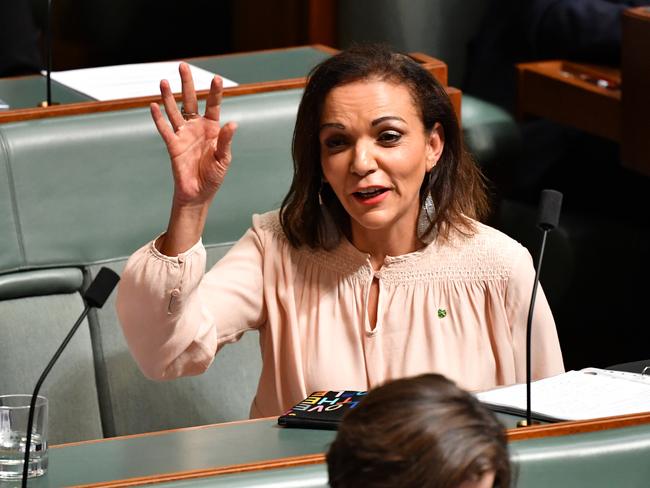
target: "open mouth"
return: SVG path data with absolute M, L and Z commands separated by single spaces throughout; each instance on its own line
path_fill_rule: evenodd
M 354 192 L 353 195 L 357 198 L 363 200 L 369 200 L 378 197 L 389 190 L 386 188 L 371 188 L 373 189 L 361 190 L 363 191 Z

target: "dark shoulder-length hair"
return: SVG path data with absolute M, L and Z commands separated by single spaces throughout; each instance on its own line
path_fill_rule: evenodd
M 327 454 L 329 481 L 331 488 L 350 488 L 360 486 L 371 488 L 401 487 L 406 488 L 458 488 L 464 481 L 477 480 L 488 473 L 495 472 L 495 488 L 510 488 L 512 474 L 504 428 L 490 411 L 471 395 L 443 376 L 436 374 L 425 375 L 393 381 L 370 391 L 358 405 L 344 416 L 337 435 Z
M 319 132 L 324 101 L 333 88 L 356 81 L 372 79 L 405 85 L 409 90 L 428 135 L 438 122 L 444 130 L 444 147 L 441 157 L 428 178 L 424 178 L 421 189 L 421 201 L 430 193 L 435 206 L 435 216 L 427 232 L 437 231 L 439 237 L 446 238 L 452 228 L 470 236 L 474 230 L 473 222 L 467 218 L 481 219 L 486 215 L 488 206 L 486 188 L 482 174 L 463 147 L 458 121 L 447 93 L 432 75 L 407 55 L 397 53 L 381 43 L 355 46 L 325 60 L 312 70 L 299 107 L 294 131 L 292 148 L 294 175 L 290 189 L 281 206 L 280 221 L 285 234 L 294 247 L 305 245 L 314 248 L 324 247 L 323 236 L 319 229 L 322 213 L 319 207 L 319 194 L 342 232 L 349 230 L 349 217 L 329 185 L 322 185 Z

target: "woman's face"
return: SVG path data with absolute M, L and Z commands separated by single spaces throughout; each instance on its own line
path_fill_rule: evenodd
M 443 129 L 438 123 L 430 133 L 426 133 L 418 111 L 407 87 L 379 80 L 364 80 L 335 87 L 327 96 L 324 103 L 319 136 L 322 169 L 324 177 L 351 218 L 352 233 L 392 229 L 396 235 L 407 235 L 409 239 L 414 235 L 420 205 L 419 192 L 426 172 L 430 171 L 440 158 L 444 143 Z

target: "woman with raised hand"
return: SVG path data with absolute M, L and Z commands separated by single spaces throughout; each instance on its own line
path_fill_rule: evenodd
M 236 128 L 231 122 L 220 127 L 221 83 L 214 79 L 203 116 L 199 116 L 189 70 L 182 64 L 183 110 L 179 111 L 165 81 L 160 84 L 168 122 L 154 105 L 152 115 L 171 157 L 175 188 L 168 232 L 138 250 L 128 261 L 118 289 L 117 311 L 129 346 L 142 371 L 150 378 L 165 379 L 205 372 L 221 345 L 235 341 L 247 330 L 259 330 L 263 367 L 257 393 L 251 409 L 252 417 L 279 415 L 315 390 L 366 390 L 391 379 L 427 372 L 443 373 L 468 390 L 481 390 L 525 380 L 525 321 L 534 277 L 531 255 L 520 244 L 478 221 L 487 209 L 483 177 L 463 149 L 458 122 L 445 91 L 430 74 L 409 57 L 376 45 L 351 48 L 322 62 L 311 72 L 297 115 L 293 142 L 294 178 L 280 210 L 253 216 L 252 227 L 212 269 L 205 273 L 205 251 L 200 240 L 208 208 L 231 161 L 230 144 Z M 533 323 L 533 378 L 562 373 L 563 364 L 553 318 L 543 293 L 539 293 Z

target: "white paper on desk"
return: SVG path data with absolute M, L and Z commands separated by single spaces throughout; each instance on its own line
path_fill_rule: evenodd
M 177 93 L 181 92 L 181 85 L 178 70 L 179 61 L 144 63 L 91 68 L 52 72 L 50 77 L 55 81 L 97 100 L 104 101 L 146 96 L 154 96 L 160 93 L 159 86 L 160 80 L 165 79 L 169 81 L 172 92 Z M 190 65 L 196 91 L 209 89 L 214 74 L 196 66 Z M 222 77 L 224 87 L 238 86 L 236 82 Z
M 552 377 L 536 381 L 531 384 L 531 411 L 546 417 L 567 420 L 583 420 L 650 411 L 650 382 L 638 375 L 589 368 L 579 371 L 571 371 Z M 479 393 L 475 396 L 482 402 L 496 406 L 503 406 L 526 412 L 526 384 L 518 384 Z

